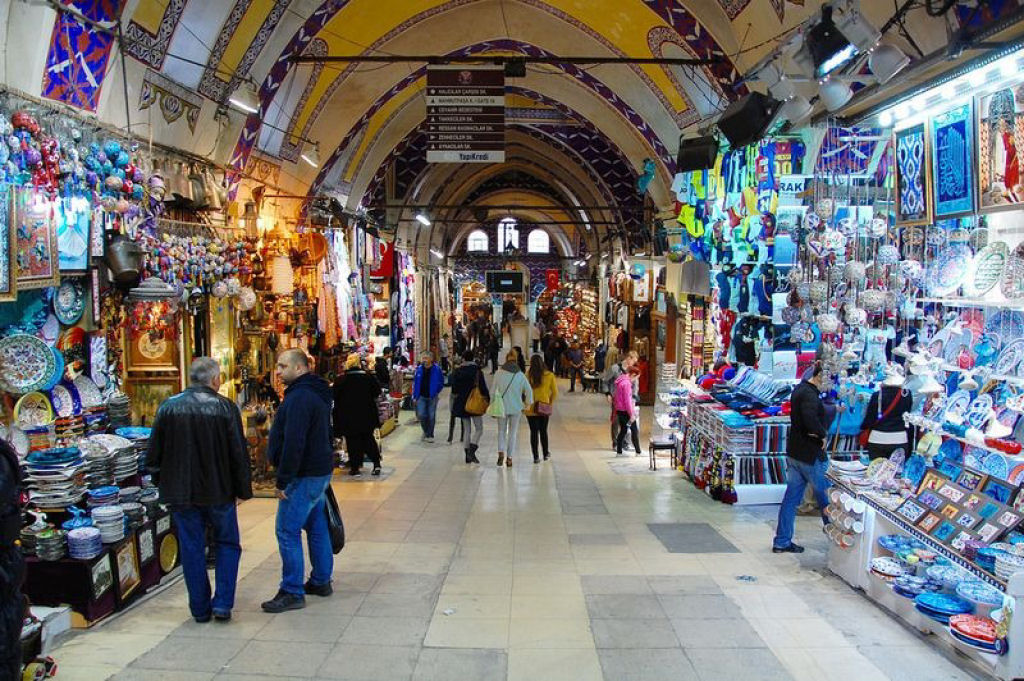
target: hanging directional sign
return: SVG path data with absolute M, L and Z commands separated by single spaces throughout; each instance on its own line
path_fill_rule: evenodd
M 504 67 L 499 66 L 432 65 L 427 69 L 427 161 L 434 163 L 501 163 L 505 161 L 505 98 Z

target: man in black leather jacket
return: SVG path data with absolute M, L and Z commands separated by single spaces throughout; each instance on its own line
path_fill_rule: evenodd
M 20 592 L 24 574 L 24 562 L 17 542 L 20 531 L 20 511 L 21 481 L 17 455 L 6 441 L 0 440 L 0 681 L 14 681 L 21 678 L 21 648 L 20 639 L 25 611 L 25 602 Z
M 160 490 L 160 500 L 170 506 L 181 548 L 182 567 L 188 591 L 190 612 L 198 623 L 209 621 L 211 616 L 221 621 L 229 621 L 233 606 L 241 551 L 235 500 L 252 498 L 250 464 L 240 413 L 235 403 L 217 393 L 221 383 L 220 365 L 213 358 L 201 357 L 194 360 L 190 369 L 190 386 L 185 391 L 166 400 L 160 407 L 154 420 L 147 459 L 147 468 Z M 215 592 L 212 598 L 205 557 L 206 535 L 208 526 L 212 531 L 216 548 Z

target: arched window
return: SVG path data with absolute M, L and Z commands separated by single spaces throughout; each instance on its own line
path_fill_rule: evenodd
M 489 250 L 489 242 L 488 235 L 482 230 L 478 229 L 470 233 L 467 239 L 467 252 L 478 252 L 487 253 Z
M 531 231 L 528 236 L 527 243 L 527 253 L 533 253 L 546 254 L 550 252 L 550 237 L 546 231 L 538 228 Z
M 517 221 L 513 218 L 509 217 L 501 220 L 498 225 L 497 235 L 498 243 L 498 252 L 501 253 L 519 249 L 519 231 L 517 227 Z

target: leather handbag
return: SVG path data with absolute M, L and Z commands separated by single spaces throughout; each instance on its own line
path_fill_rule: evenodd
M 883 413 L 879 414 L 876 423 L 887 417 L 897 405 L 901 399 L 902 395 L 902 390 L 899 390 L 892 401 Z M 858 437 L 858 443 L 861 448 L 867 448 L 869 443 L 870 436 L 873 429 L 869 428 L 862 430 Z M 881 398 L 881 393 L 879 393 L 879 405 Z
M 482 376 L 482 372 L 478 370 L 475 384 L 466 401 L 465 408 L 465 413 L 476 416 L 482 415 L 488 412 L 489 404 L 489 400 L 485 397 L 479 387 Z
M 553 411 L 553 405 L 550 403 L 539 401 L 535 402 L 535 412 L 539 415 L 548 416 L 552 415 Z

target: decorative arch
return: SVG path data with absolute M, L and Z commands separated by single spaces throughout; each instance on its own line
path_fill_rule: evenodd
M 529 254 L 546 254 L 550 253 L 551 244 L 551 240 L 547 231 L 539 227 L 536 227 L 529 232 L 526 241 L 526 252 Z

